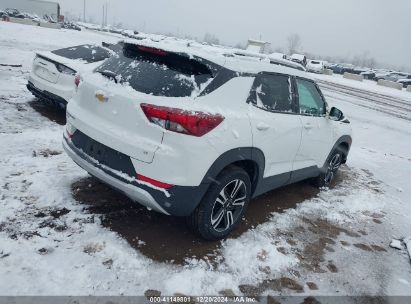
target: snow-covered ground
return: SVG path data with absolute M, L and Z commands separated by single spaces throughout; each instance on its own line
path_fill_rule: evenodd
M 35 50 L 47 50 L 85 43 L 115 42 L 119 39 L 116 35 L 86 31 L 57 30 L 0 22 L 0 64 L 22 64 L 22 67 L 0 67 L 0 295 L 142 295 L 148 290 L 154 290 L 166 295 L 180 294 L 193 295 L 241 294 L 358 295 L 411 295 L 411 264 L 406 250 L 398 250 L 388 247 L 392 239 L 402 239 L 411 235 L 411 124 L 410 117 L 411 93 L 374 89 L 373 84 L 359 86 L 354 82 L 321 75 L 323 81 L 335 82 L 335 86 L 322 82 L 323 90 L 329 104 L 339 107 L 352 122 L 354 140 L 348 163 L 339 175 L 337 184 L 331 189 L 318 192 L 305 182 L 272 192 L 257 199 L 251 204 L 247 219 L 248 230 L 218 244 L 200 242 L 189 233 L 173 236 L 167 233 L 168 227 L 155 221 L 156 216 L 131 205 L 120 195 L 101 199 L 107 208 L 112 209 L 119 205 L 118 213 L 126 218 L 128 212 L 135 214 L 135 218 L 160 229 L 154 237 L 137 230 L 138 223 L 128 222 L 130 231 L 116 230 L 111 213 L 97 212 L 77 194 L 95 191 L 95 196 L 114 192 L 92 180 L 63 153 L 61 145 L 63 126 L 49 119 L 47 114 L 39 110 L 38 102 L 25 88 Z M 193 256 L 183 251 L 184 262 L 169 261 L 181 253 L 174 236 L 198 253 Z M 258 214 L 259 207 L 269 204 L 282 207 L 267 207 L 271 214 Z M 128 239 L 131 230 L 137 245 Z M 155 247 L 159 242 L 172 248 Z M 162 251 L 168 252 L 167 258 L 161 259 Z

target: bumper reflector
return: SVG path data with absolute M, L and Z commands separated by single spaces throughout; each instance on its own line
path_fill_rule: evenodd
M 136 174 L 136 179 L 150 184 L 156 187 L 165 189 L 169 189 L 174 186 L 174 185 L 166 183 L 161 182 L 147 177 L 140 174 Z

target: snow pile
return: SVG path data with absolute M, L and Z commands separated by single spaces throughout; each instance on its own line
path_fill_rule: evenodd
M 407 237 L 406 237 L 400 240 L 401 239 L 393 239 L 390 244 L 390 247 L 395 249 L 402 250 L 406 249 L 407 252 L 411 263 L 411 236 Z
M 390 247 L 395 249 L 402 250 L 403 250 L 403 246 L 401 240 L 393 239 L 390 244 Z
M 410 256 L 410 262 L 411 260 L 411 236 L 404 238 L 403 242 L 404 242 L 405 245 L 408 252 L 409 258 Z

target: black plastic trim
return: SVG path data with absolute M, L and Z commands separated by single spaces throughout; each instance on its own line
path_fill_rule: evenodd
M 70 141 L 64 138 L 69 147 L 79 156 L 84 160 L 101 170 L 112 177 L 117 179 L 124 183 L 130 184 L 147 191 L 164 210 L 171 215 L 178 216 L 187 216 L 191 214 L 198 205 L 208 189 L 209 185 L 207 184 L 201 184 L 198 186 L 193 187 L 185 186 L 174 186 L 166 191 L 171 195 L 167 197 L 164 192 L 155 189 L 135 181 L 131 181 L 116 174 L 109 169 L 117 170 L 122 164 L 116 164 L 111 160 L 112 163 L 108 164 L 104 164 L 93 161 L 93 158 L 86 153 L 81 149 L 75 146 L 72 141 Z M 130 172 L 135 172 L 135 168 L 132 164 L 130 157 L 123 155 L 128 158 L 130 167 L 123 171 L 122 172 L 133 178 L 136 174 L 130 175 Z M 101 181 L 104 183 L 111 187 L 111 185 Z M 121 192 L 118 188 L 113 188 Z
M 40 99 L 56 104 L 62 107 L 62 108 L 66 108 L 67 104 L 67 101 L 61 97 L 47 91 L 43 91 L 34 86 L 31 82 L 28 82 L 26 86 L 29 91 L 35 96 Z
M 97 160 L 99 163 L 112 169 L 126 174 L 131 177 L 135 177 L 136 173 L 130 157 L 109 147 L 98 142 L 86 135 L 79 130 L 76 130 L 72 136 L 71 141 L 74 146 L 93 159 Z
M 343 163 L 346 163 L 347 159 L 352 143 L 352 137 L 348 135 L 344 135 L 339 138 L 334 145 L 323 166 L 320 170 L 322 171 L 320 172 L 325 172 L 327 168 L 327 164 L 329 159 L 331 155 L 337 148 L 339 146 L 343 144 L 347 145 L 348 146 L 347 149 L 345 156 L 344 160 L 343 158 Z
M 208 86 L 203 90 L 199 96 L 199 97 L 204 96 L 211 93 L 216 90 L 222 86 L 227 82 L 232 79 L 239 76 L 238 73 L 236 73 L 230 70 L 223 67 L 221 67 L 219 71 L 216 74 L 214 78 Z
M 291 172 L 291 177 L 287 184 L 292 184 L 300 181 L 319 176 L 321 172 L 321 170 L 316 166 L 313 166 L 309 167 L 296 170 Z
M 264 172 L 265 164 L 265 158 L 263 153 L 260 149 L 251 147 L 243 147 L 239 148 L 233 149 L 224 153 L 218 158 L 215 161 L 209 169 L 203 179 L 202 184 L 209 184 L 215 182 L 218 176 L 225 168 L 238 162 L 250 161 L 255 167 L 255 172 L 254 176 L 250 176 L 251 181 L 254 186 L 251 193 L 255 192 L 257 187 L 260 183 Z
M 178 216 L 187 216 L 191 214 L 199 204 L 207 191 L 210 185 L 215 182 L 219 174 L 227 167 L 238 162 L 251 161 L 256 167 L 255 176 L 250 177 L 254 186 L 252 193 L 253 198 L 260 195 L 277 188 L 309 178 L 318 176 L 326 167 L 326 161 L 322 169 L 314 166 L 265 178 L 263 177 L 265 166 L 265 158 L 263 153 L 260 149 L 251 147 L 244 147 L 231 150 L 224 153 L 216 160 L 207 172 L 201 184 L 193 187 L 185 186 L 174 186 L 168 190 L 170 197 L 168 197 L 162 192 L 145 185 L 122 178 L 106 168 L 110 165 L 101 165 L 91 161 L 89 156 L 75 146 L 72 142 L 65 139 L 67 143 L 73 151 L 85 160 L 92 164 L 111 176 L 120 180 L 125 183 L 129 183 L 150 193 L 160 206 L 171 215 Z M 352 142 L 352 138 L 346 134 L 337 140 L 327 159 L 331 154 L 339 145 L 343 144 L 347 145 L 347 156 Z M 130 160 L 131 169 L 134 175 L 135 169 Z
M 291 172 L 287 172 L 285 173 L 280 174 L 273 176 L 267 177 L 265 178 L 261 177 L 256 186 L 256 189 L 253 194 L 253 198 L 280 187 L 281 187 L 287 184 L 291 177 Z
M 327 160 L 321 168 L 314 166 L 284 173 L 277 175 L 264 178 L 263 176 L 265 168 L 265 157 L 263 153 L 260 149 L 251 147 L 244 147 L 228 151 L 219 157 L 212 165 L 203 179 L 202 184 L 208 184 L 214 182 L 221 171 L 222 171 L 227 167 L 240 161 L 252 161 L 257 167 L 257 171 L 256 176 L 250 177 L 254 187 L 252 191 L 252 198 L 256 197 L 267 192 L 286 185 L 290 184 L 320 175 L 326 168 Z M 346 144 L 347 149 L 344 161 L 345 164 L 352 142 L 351 136 L 346 135 L 339 138 L 334 145 L 327 159 L 328 159 L 335 149 L 342 144 Z

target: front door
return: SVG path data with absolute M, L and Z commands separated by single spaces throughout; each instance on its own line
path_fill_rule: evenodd
M 300 78 L 296 78 L 297 96 L 299 107 L 300 118 L 303 126 L 301 146 L 297 154 L 294 164 L 293 170 L 312 168 L 322 168 L 333 146 L 334 141 L 332 121 L 326 117 L 326 104 L 320 92 L 315 83 L 310 80 Z
M 253 138 L 253 146 L 261 150 L 265 157 L 265 169 L 263 177 L 266 181 L 267 186 L 277 187 L 283 185 L 289 181 L 293 165 L 293 161 L 299 148 L 302 134 L 302 127 L 300 118 L 296 111 L 297 106 L 293 97 L 292 81 L 288 75 L 276 74 L 264 74 L 257 75 L 251 91 L 249 100 L 250 106 L 250 116 Z

